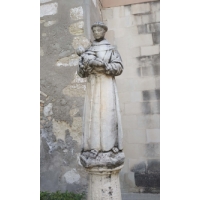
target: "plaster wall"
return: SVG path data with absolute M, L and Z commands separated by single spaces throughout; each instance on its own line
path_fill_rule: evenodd
M 106 37 L 112 44 L 116 46 L 122 57 L 124 68 L 123 74 L 116 78 L 121 109 L 123 132 L 124 130 L 124 149 L 126 157 L 125 164 L 120 176 L 121 180 L 121 185 L 123 192 L 159 192 L 160 182 L 159 184 L 160 176 L 160 150 L 159 152 L 160 144 L 160 74 L 160 1 L 146 3 L 134 4 L 103 9 L 102 12 L 104 22 L 108 25 L 109 31 L 107 32 Z
M 41 175 L 40 173 L 41 180 L 40 187 L 41 191 L 49 191 L 54 192 L 58 190 L 65 191 L 67 190 L 77 192 L 86 191 L 88 180 L 87 174 L 84 169 L 80 164 L 79 159 L 80 148 L 82 132 L 82 121 L 84 98 L 86 80 L 79 77 L 76 73 L 78 62 L 78 57 L 75 53 L 75 49 L 81 44 L 86 47 L 89 45 L 92 38 L 90 27 L 93 22 L 101 20 L 101 16 L 98 3 L 93 0 L 40 0 L 40 30 L 41 70 L 40 107 L 41 113 L 40 118 L 41 130 L 40 128 L 41 152 Z

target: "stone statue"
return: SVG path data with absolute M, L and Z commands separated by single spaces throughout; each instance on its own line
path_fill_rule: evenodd
M 85 98 L 83 126 L 82 151 L 80 157 L 81 164 L 87 169 L 90 175 L 89 180 L 88 195 L 87 200 L 95 200 L 110 199 L 121 200 L 121 196 L 119 178 L 119 172 L 123 166 L 125 156 L 123 152 L 123 137 L 119 103 L 115 79 L 115 76 L 120 75 L 123 71 L 123 66 L 121 58 L 117 50 L 104 38 L 105 34 L 108 29 L 104 23 L 100 22 L 96 22 L 91 27 L 95 39 L 89 48 L 85 49 L 81 46 L 77 49 L 77 53 L 80 57 L 79 65 L 77 72 L 80 77 L 85 78 L 87 77 L 87 86 Z
M 77 53 L 80 57 L 79 66 L 77 72 L 79 76 L 83 78 L 87 77 L 87 86 L 85 99 L 83 127 L 82 150 L 81 160 L 83 165 L 93 166 L 97 166 L 106 164 L 106 157 L 118 158 L 119 155 L 125 157 L 121 154 L 123 149 L 122 142 L 123 134 L 122 129 L 119 104 L 117 91 L 115 77 L 121 74 L 123 70 L 123 66 L 121 58 L 117 50 L 104 38 L 105 34 L 108 29 L 104 23 L 100 22 L 97 22 L 91 26 L 95 40 L 90 47 L 86 50 L 81 46 L 77 49 Z M 102 155 L 105 159 L 101 160 Z

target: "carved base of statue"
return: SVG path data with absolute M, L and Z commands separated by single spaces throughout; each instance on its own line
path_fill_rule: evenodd
M 106 167 L 110 169 L 115 168 L 119 166 L 123 165 L 125 157 L 125 156 L 123 152 L 124 151 L 120 151 L 116 153 L 112 152 L 114 151 L 104 152 L 98 152 L 98 153 L 95 158 L 95 156 L 91 155 L 91 151 L 85 151 L 84 153 L 83 151 L 80 157 L 80 161 L 83 166 L 87 168 L 96 167 Z
M 89 184 L 87 200 L 121 200 L 121 194 L 119 178 L 119 173 L 123 165 L 122 165 L 112 169 L 109 169 L 105 167 L 100 167 L 86 168 L 89 173 Z

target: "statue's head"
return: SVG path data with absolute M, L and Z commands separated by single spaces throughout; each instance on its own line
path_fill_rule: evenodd
M 91 28 L 93 32 L 93 35 L 96 40 L 100 40 L 104 38 L 106 31 L 107 33 L 108 27 L 102 22 L 95 22 L 92 26 Z

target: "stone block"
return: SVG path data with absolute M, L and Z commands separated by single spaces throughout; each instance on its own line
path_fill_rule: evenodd
M 80 7 L 71 8 L 70 11 L 70 16 L 72 20 L 78 20 L 83 19 L 83 10 L 82 6 L 78 6 Z
M 140 15 L 136 15 L 134 16 L 135 22 L 135 24 L 138 25 L 142 25 L 143 24 L 142 20 L 142 16 Z
M 158 12 L 155 12 L 155 18 L 156 22 L 160 22 L 160 11 L 156 11 Z
M 151 9 L 150 8 L 150 4 L 148 3 L 142 3 L 138 4 L 135 4 L 131 5 L 131 13 L 134 14 L 149 13 Z
M 106 8 L 108 9 L 104 9 L 102 10 L 102 14 L 103 20 L 105 20 L 112 19 L 113 17 L 113 9 L 111 8 Z
M 124 37 L 125 33 L 125 29 L 115 29 L 115 38 L 117 38 Z
M 159 22 L 160 22 L 160 13 L 158 10 L 157 12 L 148 14 L 141 15 L 141 20 L 140 22 L 139 20 L 137 25 L 146 24 L 154 23 Z
M 131 16 L 125 16 L 124 19 L 124 27 L 127 27 L 136 26 L 136 24 L 135 19 L 133 15 L 129 15 Z
M 135 69 L 134 66 L 132 69 L 131 66 L 130 66 L 126 68 L 126 67 L 125 65 L 123 73 L 121 73 L 123 74 L 119 76 L 119 80 L 120 79 L 124 78 L 122 79 L 127 78 L 135 78 L 139 77 L 140 74 L 139 73 L 136 67 Z
M 158 143 L 147 143 L 145 149 L 146 147 L 145 156 L 148 158 L 160 158 L 160 144 Z
M 126 40 L 128 40 L 128 43 L 130 48 L 135 47 L 139 47 L 153 45 L 153 43 L 152 34 L 139 34 L 141 35 L 136 35 L 128 36 L 127 35 Z
M 51 2 L 53 0 L 40 0 L 40 3 L 44 3 Z
M 147 28 L 147 32 L 150 33 L 156 32 L 160 32 L 160 23 L 153 23 L 149 24 L 146 24 Z
M 69 30 L 69 32 L 73 35 L 82 35 L 84 32 L 84 22 L 83 21 L 79 21 L 79 22 L 74 23 L 70 25 Z
M 160 114 L 160 101 L 155 101 L 151 102 L 151 113 L 154 114 Z
M 160 75 L 160 66 L 156 65 L 157 66 L 147 67 L 142 67 L 142 76 L 156 76 Z
M 160 143 L 160 129 L 147 129 L 146 131 L 147 139 L 147 143 Z
M 158 45 L 154 45 L 152 46 L 145 46 L 141 47 L 141 56 L 146 56 L 158 54 L 160 53 L 160 46 Z
M 115 36 L 115 32 L 112 30 L 110 30 L 106 32 L 105 38 L 113 45 L 114 45 Z
M 156 2 L 150 2 L 151 12 L 159 11 L 160 9 L 160 2 L 158 1 Z
M 156 129 L 160 128 L 160 115 L 156 114 L 152 115 L 138 115 L 137 118 L 137 128 L 140 129 L 145 129 L 143 128 L 152 129 Z
M 138 170 L 146 168 L 146 159 L 142 158 L 137 158 L 139 159 L 128 159 L 129 170 L 133 172 L 137 170 L 134 169 L 140 169 Z
M 156 82 L 156 89 L 159 89 L 160 87 L 160 77 L 157 77 L 155 78 Z
M 130 115 L 145 114 L 151 114 L 151 106 L 150 102 L 136 102 L 132 103 L 125 103 L 125 109 L 124 114 L 126 115 Z
M 125 19 L 127 18 L 123 17 L 118 19 L 115 19 L 111 18 L 113 19 L 108 19 L 107 22 L 107 24 L 109 28 L 109 30 L 121 29 L 122 28 L 126 26 L 124 25 L 128 22 L 125 22 Z
M 124 15 L 126 16 L 130 16 L 132 14 L 131 11 L 131 5 L 125 5 L 124 8 Z
M 118 93 L 119 95 L 119 99 L 120 103 L 125 103 L 138 102 L 142 102 L 142 92 L 138 91 L 135 91 L 131 92 L 133 91 L 130 91 L 126 92 L 122 92 Z
M 160 32 L 157 31 L 157 32 L 152 33 L 153 41 L 154 44 L 160 44 Z
M 136 58 L 141 56 L 141 48 L 140 47 L 137 47 L 133 48 L 129 48 L 130 51 L 128 52 L 129 54 L 131 58 Z M 130 54 L 131 54 L 132 55 L 130 55 Z
M 123 127 L 125 130 L 126 128 L 135 129 L 137 128 L 137 119 L 135 115 L 125 116 L 123 115 L 122 117 L 121 115 Z
M 148 159 L 147 162 L 147 172 L 150 173 L 156 173 L 156 172 L 160 173 L 160 160 L 156 159 Z
M 147 30 L 147 24 L 143 24 L 145 25 L 140 25 L 136 26 L 138 27 L 138 34 L 144 34 L 148 33 Z
M 135 47 L 137 48 L 128 48 L 127 54 L 127 58 L 125 67 L 128 68 L 133 68 L 137 69 L 139 66 L 138 58 L 136 56 L 137 52 L 139 55 L 140 49 L 140 47 Z
M 136 187 L 135 182 L 135 177 L 133 172 L 129 172 L 125 174 L 124 182 L 125 181 L 127 183 L 130 188 Z
M 152 90 L 156 88 L 155 78 L 153 77 L 142 77 L 142 78 L 135 80 L 134 81 L 134 90 L 137 91 L 141 91 Z
M 112 7 L 113 11 L 113 18 L 119 18 L 124 17 L 124 6 L 120 6 L 118 7 Z
M 125 31 L 125 37 L 127 38 L 131 38 L 133 36 L 138 35 L 138 30 L 137 26 L 130 26 L 132 27 L 128 27 L 124 29 Z
M 119 93 L 126 91 L 125 90 L 129 91 L 133 91 L 134 89 L 134 80 L 132 79 L 117 79 L 116 81 L 117 85 L 117 89 Z
M 146 56 L 142 56 L 138 58 L 137 59 L 140 67 L 149 67 L 158 66 L 156 65 L 160 66 L 160 55 L 158 54 L 156 55 Z
M 154 90 L 146 90 L 142 91 L 143 99 L 143 101 L 149 101 L 156 100 L 160 100 L 160 90 L 158 89 Z
M 40 6 L 40 17 L 42 17 L 50 15 L 55 15 L 57 13 L 58 3 L 54 2 L 56 3 L 45 4 Z
M 125 133 L 126 131 L 127 139 L 128 143 L 133 144 L 145 144 L 146 142 L 146 133 L 145 129 L 139 129 L 141 130 L 135 129 L 124 129 Z
M 144 144 L 132 144 L 130 145 L 125 145 L 124 148 L 124 152 L 126 156 L 127 159 L 133 159 L 144 158 L 146 155 L 146 145 Z

